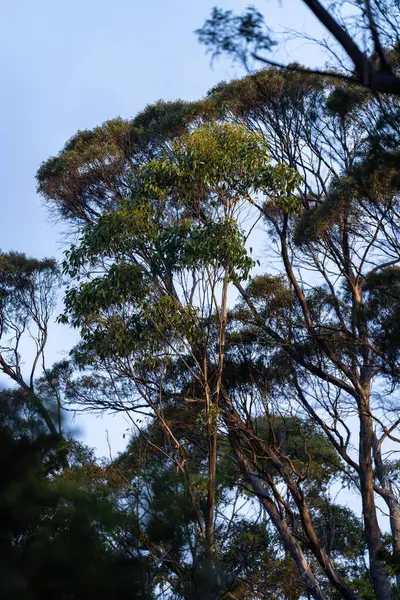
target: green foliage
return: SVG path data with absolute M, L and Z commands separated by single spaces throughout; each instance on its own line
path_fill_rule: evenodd
M 387 369 L 387 375 L 397 378 L 399 377 L 397 364 L 400 348 L 399 342 L 400 338 L 399 301 L 400 271 L 399 267 L 387 267 L 387 268 L 373 272 L 369 277 L 365 283 L 365 289 L 368 295 L 368 302 L 366 310 L 372 325 L 372 333 L 374 337 L 374 341 L 385 354 L 388 360 Z
M 120 551 L 114 549 L 107 542 L 123 522 L 121 515 L 107 498 L 102 497 L 92 475 L 86 481 L 85 487 L 60 474 L 62 463 L 59 448 L 59 440 L 42 434 L 38 437 L 28 436 L 26 428 L 19 426 L 23 424 L 23 414 L 19 415 L 19 423 L 14 420 L 13 429 L 9 428 L 11 413 L 6 420 L 2 416 L 0 428 L 1 495 L 0 508 L 0 594 L 5 600 L 13 598 L 28 600 L 48 598 L 97 598 L 103 594 L 115 599 L 125 597 L 127 587 L 135 590 L 135 597 L 141 598 L 141 567 L 134 558 L 129 558 Z M 3 398 L 2 411 L 7 414 L 7 407 L 15 415 L 15 404 L 6 405 Z M 71 445 L 69 454 L 72 465 L 77 454 Z M 71 466 L 70 471 L 76 470 L 78 466 Z
M 272 447 L 278 448 L 280 453 L 289 458 L 300 472 L 304 473 L 309 483 L 311 494 L 315 490 L 319 494 L 323 489 L 327 489 L 332 480 L 339 474 L 342 466 L 341 462 L 337 454 L 321 432 L 317 430 L 312 422 L 293 417 L 281 417 L 273 414 L 270 418 L 258 419 L 255 424 L 258 435 Z
M 14 318 L 17 322 L 27 324 L 28 321 L 40 322 L 46 317 L 46 307 L 39 299 L 47 297 L 47 301 L 50 305 L 55 284 L 59 277 L 58 265 L 54 259 L 46 259 L 40 260 L 26 257 L 23 253 L 10 252 L 0 254 L 0 335 L 6 331 Z M 42 309 L 45 315 L 40 315 Z
M 167 234 L 161 242 L 161 250 L 167 256 L 172 258 L 171 270 L 176 271 L 183 269 L 222 268 L 229 273 L 234 273 L 238 279 L 247 279 L 254 262 L 247 254 L 244 243 L 245 239 L 243 233 L 241 233 L 236 222 L 231 217 L 215 221 L 207 220 L 199 225 L 190 227 L 190 222 L 180 224 Z
M 226 53 L 245 62 L 248 51 L 249 44 L 253 51 L 264 50 L 269 50 L 276 44 L 264 22 L 262 14 L 253 7 L 248 7 L 246 11 L 241 15 L 235 15 L 231 10 L 224 10 L 214 7 L 211 16 L 205 23 L 202 28 L 196 32 L 200 42 L 204 44 L 213 55 L 215 57 Z
M 242 123 L 257 128 L 256 124 L 266 127 L 270 121 L 283 119 L 287 116 L 304 112 L 307 116 L 307 122 L 312 123 L 317 119 L 318 113 L 315 107 L 324 102 L 324 79 L 318 75 L 306 77 L 301 74 L 283 69 L 271 67 L 257 71 L 251 75 L 218 84 L 208 92 L 208 102 L 213 109 L 218 118 L 225 119 L 232 117 Z M 272 134 L 269 141 L 274 141 Z
M 365 102 L 369 99 L 370 92 L 365 89 L 348 85 L 339 85 L 333 89 L 326 101 L 326 107 L 332 114 L 337 115 L 342 118 L 348 117 Z
M 43 361 L 43 357 L 48 335 L 48 325 L 56 304 L 56 291 L 59 287 L 61 280 L 58 265 L 54 259 L 48 259 L 38 260 L 17 252 L 0 253 L 0 372 L 4 373 L 19 389 L 17 393 L 24 395 L 25 400 L 30 402 L 36 413 L 41 415 L 49 430 L 54 434 L 57 430 L 55 423 L 57 421 L 45 399 L 37 396 L 34 389 L 34 379 L 37 368 Z M 34 344 L 34 356 L 28 381 L 24 379 L 22 372 L 22 361 L 20 350 L 22 343 L 27 341 Z
M 131 198 L 131 190 L 140 166 L 158 154 L 160 149 L 171 140 L 185 132 L 192 122 L 208 110 L 202 103 L 180 101 L 172 102 L 160 101 L 147 107 L 132 120 L 113 119 L 92 130 L 81 131 L 69 140 L 58 155 L 50 158 L 42 164 L 37 174 L 38 192 L 44 196 L 51 211 L 64 218 L 86 224 L 92 222 L 105 212 L 117 208 L 121 200 Z
M 341 181 L 342 185 L 335 186 L 331 193 L 322 203 L 303 211 L 297 220 L 294 238 L 295 243 L 299 246 L 317 241 L 336 226 L 340 224 L 344 218 L 352 217 L 355 222 L 356 211 L 356 207 L 352 204 L 352 200 L 346 185 L 346 181 Z
M 347 507 L 334 504 L 326 499 L 320 498 L 315 501 L 313 509 L 313 517 L 316 529 L 324 547 L 329 555 L 352 562 L 363 555 L 366 551 L 366 547 L 361 520 Z
M 332 501 L 331 494 L 336 485 L 359 486 L 360 471 L 348 419 L 360 416 L 359 397 L 363 377 L 386 374 L 394 385 L 398 350 L 398 286 L 397 261 L 398 167 L 395 125 L 375 119 L 375 99 L 348 86 L 275 68 L 212 89 L 204 102 L 155 103 L 130 122 L 117 120 L 90 132 L 81 132 L 39 171 L 40 188 L 65 216 L 81 224 L 78 242 L 66 253 L 63 269 L 70 280 L 62 321 L 79 328 L 82 337 L 69 366 L 56 368 L 48 376 L 69 400 L 86 409 L 126 411 L 137 431 L 126 452 L 107 468 L 87 456 L 62 474 L 53 488 L 82 518 L 82 530 L 102 536 L 99 553 L 110 538 L 125 557 L 134 556 L 147 571 L 147 593 L 169 598 L 227 597 L 300 599 L 307 593 L 287 549 L 260 506 L 265 496 L 255 497 L 252 479 L 235 450 L 240 449 L 274 505 L 329 598 L 337 598 L 328 581 L 302 511 L 307 506 L 318 542 L 333 566 L 362 597 L 371 597 L 371 586 L 366 575 L 364 527 L 352 511 Z M 213 17 L 247 42 L 262 43 L 261 20 L 254 10 L 244 19 L 217 10 Z M 266 274 L 255 276 L 249 238 L 259 220 L 273 231 Z M 390 476 L 389 484 L 378 482 L 378 469 L 372 475 L 379 488 L 397 483 L 397 463 L 384 459 L 384 476 Z M 111 506 L 111 515 L 127 519 L 113 525 L 86 496 Z M 235 37 L 208 39 L 224 51 L 237 52 Z M 242 295 L 235 307 L 226 297 L 229 288 Z M 213 536 L 205 539 L 211 511 L 215 522 Z M 366 134 L 369 113 L 374 113 L 374 135 Z M 86 507 L 97 523 L 84 521 Z M 213 476 L 214 444 L 217 448 L 215 480 Z M 72 365 L 82 371 L 76 378 Z
M 245 236 L 239 225 L 239 211 L 248 201 L 249 195 L 258 192 L 269 193 L 289 211 L 296 202 L 292 193 L 297 180 L 294 173 L 282 165 L 271 166 L 267 148 L 262 137 L 239 126 L 214 124 L 200 127 L 175 139 L 168 150 L 160 149 L 159 156 L 140 167 L 140 175 L 135 185 L 135 199 L 122 201 L 116 210 L 105 214 L 85 228 L 79 243 L 66 253 L 64 272 L 80 283 L 66 291 L 66 313 L 60 320 L 80 328 L 87 346 L 94 344 L 101 356 L 116 354 L 120 356 L 144 348 L 144 344 L 161 343 L 166 334 L 170 340 L 181 336 L 199 339 L 196 306 L 180 306 L 174 288 L 174 277 L 190 272 L 199 274 L 211 271 L 219 281 L 247 279 L 254 264 L 246 249 Z M 93 278 L 89 272 L 99 267 L 101 275 Z M 118 313 L 123 310 L 122 320 Z
M 282 164 L 271 166 L 267 144 L 264 136 L 250 131 L 243 126 L 226 123 L 206 125 L 198 128 L 192 133 L 183 135 L 172 144 L 172 153 L 168 151 L 144 167 L 145 189 L 152 194 L 163 197 L 174 194 L 180 202 L 187 204 L 197 217 L 203 210 L 207 215 L 211 208 L 220 202 L 232 211 L 237 204 L 256 192 L 271 195 L 285 207 L 285 203 L 290 207 L 291 196 L 298 182 L 298 178 L 294 171 Z
M 282 276 L 261 275 L 252 278 L 247 286 L 246 291 L 250 296 L 254 302 L 261 306 L 265 312 L 272 317 L 277 317 L 282 309 L 289 308 L 293 305 L 293 294 L 284 277 Z

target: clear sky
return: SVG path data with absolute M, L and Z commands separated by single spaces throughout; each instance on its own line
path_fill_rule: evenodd
M 4 251 L 15 250 L 39 257 L 52 256 L 61 257 L 63 247 L 62 226 L 51 223 L 40 199 L 35 192 L 35 173 L 41 162 L 59 151 L 67 139 L 79 129 L 91 128 L 115 116 L 132 117 L 146 105 L 157 100 L 194 99 L 202 96 L 218 81 L 243 74 L 238 65 L 234 66 L 227 60 L 218 61 L 211 69 L 209 58 L 198 43 L 193 31 L 202 25 L 214 4 L 240 11 L 250 3 L 237 0 L 146 0 L 0 0 L 2 31 L 0 38 L 0 168 L 1 194 L 0 248 Z M 254 3 L 267 15 L 269 23 L 277 30 L 287 27 L 317 35 L 319 30 L 313 17 L 299 0 L 260 0 Z M 120 419 L 84 417 L 77 416 L 76 424 L 82 429 L 81 436 L 101 454 L 107 453 L 105 430 L 109 430 L 113 453 L 124 447 L 123 429 L 127 427 Z M 294 60 L 313 65 L 322 61 L 318 48 L 296 40 L 285 51 L 280 50 L 277 57 L 283 61 Z M 48 354 L 49 363 L 60 359 L 71 346 L 75 336 L 68 328 L 53 327 Z

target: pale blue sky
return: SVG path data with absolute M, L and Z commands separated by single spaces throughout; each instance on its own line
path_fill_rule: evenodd
M 35 190 L 35 173 L 41 162 L 59 151 L 67 139 L 79 129 L 91 128 L 114 116 L 132 117 L 146 105 L 157 100 L 194 99 L 202 96 L 218 81 L 240 75 L 242 71 L 227 60 L 219 61 L 211 69 L 209 60 L 192 31 L 201 26 L 214 4 L 241 11 L 250 2 L 235 0 L 170 0 L 166 2 L 159 0 L 56 0 L 0 0 L 2 31 L 0 38 L 0 87 L 1 91 L 0 146 L 1 215 L 0 226 L 0 248 L 5 251 L 18 250 L 38 257 L 52 255 L 60 258 L 62 253 L 62 227 L 52 224 Z M 318 29 L 312 16 L 299 0 L 260 0 L 255 4 L 267 14 L 269 22 L 277 29 L 285 26 L 317 35 Z M 77 417 L 77 422 L 87 443 L 96 446 L 100 454 L 107 453 L 105 429 L 109 430 L 113 452 L 123 449 L 124 444 L 122 419 Z M 283 61 L 295 60 L 313 64 L 322 62 L 318 48 L 296 41 L 288 49 L 290 56 L 281 50 L 277 56 Z M 74 335 L 65 328 L 56 327 L 49 345 L 48 362 L 58 360 L 71 346 Z

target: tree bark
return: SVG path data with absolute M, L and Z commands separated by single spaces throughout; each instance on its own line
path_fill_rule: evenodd
M 382 459 L 381 446 L 376 434 L 374 434 L 374 440 L 373 451 L 376 474 L 383 491 L 382 496 L 389 510 L 390 526 L 393 540 L 392 547 L 394 555 L 400 556 L 400 511 L 399 504 L 394 494 L 392 486 Z M 400 591 L 400 572 L 396 576 L 396 584 L 399 591 Z
M 281 538 L 286 551 L 291 555 L 299 571 L 301 577 L 311 597 L 315 600 L 328 600 L 328 597 L 322 589 L 313 572 L 299 544 L 293 535 L 287 523 L 281 516 L 275 504 L 266 491 L 259 478 L 254 474 L 248 461 L 234 442 L 233 447 L 240 469 L 245 477 L 249 482 L 254 492 L 265 509 Z
M 384 562 L 378 558 L 378 551 L 381 546 L 381 533 L 377 518 L 374 494 L 373 468 L 372 461 L 372 451 L 374 438 L 373 425 L 370 410 L 370 405 L 369 394 L 365 394 L 359 401 L 359 415 L 360 421 L 359 448 L 360 486 L 361 490 L 364 524 L 368 548 L 370 567 L 370 572 L 374 590 L 377 600 L 392 600 L 392 588 Z
M 345 600 L 359 600 L 357 593 L 349 587 L 345 579 L 337 572 L 328 556 L 321 545 L 312 523 L 311 517 L 301 488 L 295 481 L 273 449 L 268 446 L 264 441 L 259 438 L 243 423 L 232 407 L 224 415 L 225 422 L 229 431 L 229 438 L 232 449 L 239 463 L 240 468 L 248 474 L 252 472 L 252 467 L 249 460 L 244 456 L 241 450 L 243 446 L 241 436 L 248 444 L 254 457 L 258 457 L 252 462 L 259 473 L 263 473 L 263 467 L 261 463 L 264 459 L 267 463 L 282 479 L 287 487 L 289 493 L 298 509 L 304 536 L 312 553 L 325 573 L 329 581 Z M 273 521 L 283 540 L 288 536 L 284 525 L 277 524 Z M 303 568 L 293 554 L 293 549 L 284 546 L 293 557 L 301 573 Z M 253 474 L 251 480 L 253 485 L 255 476 L 263 490 L 263 494 L 268 494 L 257 476 Z M 275 486 L 271 484 L 275 498 L 277 494 Z M 265 475 L 267 480 L 269 476 L 268 471 Z M 262 499 L 257 491 L 257 496 Z M 273 501 L 273 506 L 277 509 Z M 288 527 L 286 521 L 283 522 Z

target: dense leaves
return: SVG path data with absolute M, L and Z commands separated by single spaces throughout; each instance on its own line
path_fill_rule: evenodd
M 127 596 L 183 600 L 330 599 L 393 599 L 400 582 L 397 566 L 400 549 L 399 479 L 395 445 L 399 443 L 398 398 L 398 303 L 399 223 L 398 99 L 378 97 L 343 80 L 318 74 L 305 78 L 295 64 L 291 71 L 273 68 L 215 87 L 202 102 L 155 103 L 130 121 L 113 120 L 91 131 L 79 132 L 56 157 L 43 164 L 38 173 L 39 189 L 58 216 L 71 222 L 77 237 L 65 253 L 62 272 L 67 280 L 64 311 L 58 320 L 79 330 L 81 338 L 68 359 L 23 379 L 18 353 L 7 347 L 9 359 L 2 368 L 19 387 L 2 393 L 4 428 L 4 509 L 8 520 L 1 525 L 11 565 L 28 597 Z M 32 319 L 59 281 L 56 264 L 7 254 L 2 258 L 1 307 L 5 333 Z M 63 407 L 124 413 L 129 425 L 127 450 L 114 460 L 103 462 L 50 426 L 54 419 L 50 404 L 58 407 L 58 425 Z M 267 48 L 272 40 L 263 36 L 260 15 L 253 9 L 244 19 L 216 11 L 203 34 L 222 51 L 237 52 L 230 27 L 239 30 L 240 39 Z M 17 595 L 17 584 L 11 575 L 7 594 Z M 47 331 L 48 313 L 38 324 L 39 332 Z M 13 474 L 7 467 L 12 458 L 20 466 Z M 212 38 L 216 18 L 220 37 Z M 54 575 L 43 575 L 47 563 Z M 39 344 L 37 364 L 45 348 Z

